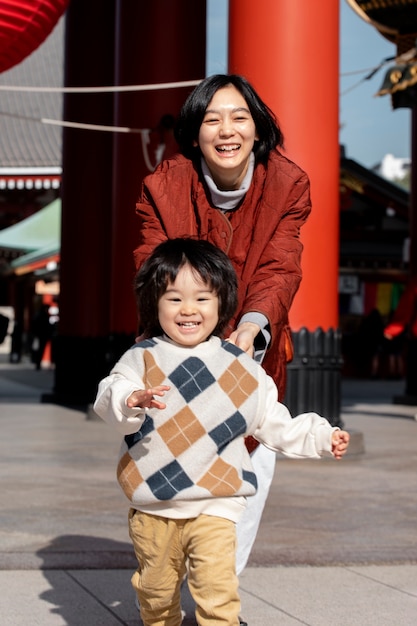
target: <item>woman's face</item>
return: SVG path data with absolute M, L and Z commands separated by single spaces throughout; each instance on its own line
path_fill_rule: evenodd
M 248 169 L 249 159 L 255 142 L 258 138 L 254 121 L 245 100 L 238 90 L 232 84 L 218 90 L 213 97 L 206 110 L 204 118 L 199 131 L 198 144 L 215 182 L 219 189 L 226 190 L 238 189 L 242 182 Z

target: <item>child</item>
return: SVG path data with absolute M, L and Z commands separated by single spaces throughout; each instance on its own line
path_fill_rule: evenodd
M 132 506 L 129 513 L 129 529 L 139 566 L 132 579 L 140 604 L 141 616 L 145 626 L 181 625 L 180 587 L 187 568 L 189 589 L 196 603 L 196 618 L 199 626 L 217 623 L 232 626 L 238 626 L 240 604 L 235 566 L 235 524 L 245 506 L 246 498 L 254 494 L 258 485 L 243 438 L 250 434 L 268 447 L 292 457 L 319 458 L 325 454 L 340 459 L 347 449 L 349 436 L 315 413 L 308 413 L 292 418 L 285 406 L 278 402 L 276 386 L 260 365 L 239 348 L 221 338 L 237 305 L 237 278 L 227 255 L 207 241 L 176 239 L 160 243 L 138 272 L 135 284 L 138 308 L 145 338 L 125 353 L 100 385 L 94 409 L 102 418 L 116 427 L 124 436 L 117 472 L 119 482 Z

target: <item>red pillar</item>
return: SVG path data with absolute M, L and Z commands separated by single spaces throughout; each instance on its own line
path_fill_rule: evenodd
M 338 305 L 337 292 L 338 270 L 339 222 L 338 76 L 339 68 L 339 3 L 332 0 L 299 3 L 292 0 L 263 0 L 260 4 L 251 0 L 230 0 L 229 33 L 229 72 L 245 75 L 276 114 L 284 133 L 287 155 L 308 173 L 311 183 L 313 211 L 300 236 L 305 246 L 302 263 L 303 280 L 290 314 L 292 329 L 306 327 L 310 330 L 320 327 L 325 330 L 338 326 Z
M 109 331 L 109 313 L 108 286 L 110 273 L 111 207 L 112 133 L 76 128 L 63 128 L 63 154 L 60 286 L 60 322 L 53 348 L 55 360 L 55 382 L 52 398 L 54 402 L 79 405 L 93 400 L 98 380 L 108 372 L 106 335 Z M 112 85 L 114 70 L 114 0 L 104 3 L 99 0 L 71 0 L 66 16 L 65 51 L 65 87 L 84 87 Z M 63 120 L 81 123 L 111 125 L 113 120 L 113 94 L 67 93 L 64 97 Z
M 98 382 L 109 370 L 122 351 L 133 341 L 136 329 L 136 311 L 132 294 L 133 250 L 136 245 L 138 224 L 135 214 L 135 205 L 143 178 L 149 171 L 144 162 L 139 135 L 65 128 L 63 145 L 63 167 L 60 324 L 56 348 L 56 364 L 54 401 L 82 405 L 94 400 Z M 71 0 L 67 14 L 65 65 L 66 86 L 88 86 L 135 85 L 202 79 L 205 72 L 205 2 L 192 0 L 144 0 L 140 2 L 86 0 Z M 191 87 L 183 89 L 119 94 L 65 94 L 64 118 L 72 122 L 156 129 L 163 114 L 176 115 Z M 168 133 L 166 137 L 169 151 L 173 149 Z M 151 161 L 156 162 L 151 151 Z
M 149 0 L 145 2 L 127 2 L 119 0 L 117 4 L 116 33 L 116 85 L 145 85 L 199 80 L 205 77 L 206 17 L 206 2 L 191 0 Z M 138 221 L 135 214 L 135 205 L 140 192 L 142 179 L 152 171 L 146 163 L 140 134 L 115 134 L 113 161 L 112 235 L 111 328 L 115 333 L 132 332 L 136 327 L 136 312 L 132 289 L 134 270 L 132 253 L 138 242 Z M 189 86 L 146 91 L 115 94 L 115 125 L 139 129 L 151 129 L 150 142 L 146 149 L 151 166 L 156 164 L 155 150 L 160 142 L 165 144 L 164 159 L 178 150 L 171 128 L 162 128 L 161 120 L 177 116 L 184 101 L 193 87 Z
M 108 297 L 106 293 L 110 267 L 109 250 L 111 231 L 110 215 L 111 201 L 111 154 L 113 137 L 110 133 L 74 128 L 63 128 L 63 153 L 61 245 L 60 289 L 60 333 L 65 336 L 80 337 L 102 336 L 108 330 Z M 114 2 L 107 2 L 104 10 L 101 0 L 92 0 L 86 4 L 83 0 L 72 0 L 66 15 L 64 75 L 66 87 L 92 87 L 112 84 L 114 71 L 113 66 L 114 32 Z M 112 93 L 69 93 L 64 96 L 63 120 L 74 122 L 109 125 L 113 123 L 113 104 Z
M 339 37 L 339 3 L 334 0 L 324 0 L 320 2 L 296 2 L 292 0 L 229 0 L 229 72 L 245 75 L 276 115 L 284 134 L 287 155 L 306 171 L 311 181 L 312 213 L 301 232 L 304 251 L 302 259 L 303 279 L 290 312 L 290 320 L 294 340 L 295 358 L 288 368 L 288 381 L 285 401 L 293 412 L 315 410 L 331 418 L 335 425 L 339 425 L 340 405 L 340 334 L 338 330 L 339 178 L 338 107 Z

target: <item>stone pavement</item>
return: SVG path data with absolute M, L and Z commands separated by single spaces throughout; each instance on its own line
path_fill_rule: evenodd
M 251 626 L 277 625 L 282 626 L 416 626 L 417 614 L 417 407 L 392 404 L 392 398 L 403 393 L 403 381 L 342 381 L 343 421 L 357 443 L 343 461 L 294 461 L 279 456 L 273 484 L 249 565 L 241 577 L 242 615 Z M 0 623 L 6 626 L 108 626 L 140 624 L 129 580 L 135 564 L 126 525 L 127 503 L 115 480 L 115 460 L 119 446 L 118 435 L 102 421 L 87 419 L 85 411 L 40 402 L 42 395 L 53 391 L 53 370 L 34 371 L 32 364 L 9 364 L 4 354 L 0 356 Z M 196 623 L 188 616 L 183 625 Z

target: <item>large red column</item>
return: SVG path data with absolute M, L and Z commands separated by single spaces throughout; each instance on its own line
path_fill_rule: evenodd
M 180 87 L 115 94 L 115 125 L 125 127 L 150 130 L 149 144 L 144 145 L 141 135 L 120 133 L 114 136 L 112 218 L 112 240 L 111 321 L 112 331 L 117 333 L 130 332 L 136 327 L 136 314 L 132 288 L 134 271 L 133 260 L 133 250 L 138 244 L 138 221 L 135 214 L 135 206 L 141 187 L 142 180 L 156 164 L 156 151 L 159 144 L 164 144 L 163 158 L 170 156 L 178 149 L 169 122 L 177 116 L 184 101 L 193 87 Z M 116 26 L 116 85 L 149 85 L 165 83 L 177 83 L 202 79 L 205 75 L 206 21 L 206 2 L 191 0 L 149 0 L 145 2 L 129 2 L 118 0 Z
M 337 293 L 339 228 L 339 168 L 338 113 L 339 31 L 339 3 L 332 0 L 299 3 L 292 0 L 263 0 L 260 4 L 249 0 L 230 0 L 229 37 L 229 72 L 245 74 L 277 116 L 284 133 L 287 155 L 309 173 L 311 184 L 313 211 L 301 235 L 305 247 L 303 257 L 303 280 L 291 311 L 291 325 L 295 329 L 305 326 L 312 330 L 319 326 L 325 329 L 338 325 Z
M 109 252 L 111 243 L 111 212 L 112 134 L 107 132 L 68 127 L 63 129 L 63 154 L 60 289 L 60 318 L 58 336 L 54 341 L 53 354 L 56 366 L 53 401 L 65 404 L 83 404 L 93 399 L 98 380 L 109 370 L 105 356 L 108 352 L 106 337 L 109 331 L 109 312 L 108 285 L 111 265 Z M 71 0 L 66 16 L 65 43 L 65 87 L 92 87 L 112 84 L 114 69 L 114 1 L 103 3 L 99 0 Z M 84 124 L 113 125 L 113 94 L 103 93 L 65 93 L 63 117 L 66 121 Z
M 98 382 L 109 370 L 122 351 L 133 342 L 136 329 L 136 315 L 133 295 L 133 250 L 136 245 L 138 224 L 135 214 L 135 204 L 143 178 L 150 170 L 144 162 L 140 134 L 69 128 L 64 128 L 63 167 L 60 322 L 59 335 L 55 344 L 56 368 L 53 401 L 81 405 L 94 401 Z M 86 0 L 71 0 L 67 14 L 65 58 L 65 84 L 70 87 L 89 86 L 137 85 L 202 79 L 205 71 L 205 0 L 144 0 L 140 2 Z M 65 94 L 64 117 L 68 121 L 151 130 L 154 147 L 162 138 L 168 145 L 164 156 L 174 149 L 170 132 L 159 131 L 161 117 L 166 114 L 176 116 L 183 101 L 191 88 L 117 94 L 111 93 Z M 151 146 L 148 158 L 154 166 L 156 160 Z
M 61 243 L 60 296 L 60 331 L 63 335 L 77 337 L 99 336 L 104 334 L 108 327 L 108 300 L 105 288 L 108 281 L 110 267 L 109 250 L 111 231 L 110 215 L 111 199 L 111 161 L 112 133 L 76 128 L 63 128 L 63 155 Z M 66 41 L 64 71 L 65 86 L 87 88 L 111 84 L 113 80 L 114 2 L 108 2 L 104 11 L 99 0 L 91 0 L 86 7 L 83 0 L 72 0 L 66 15 Z M 83 124 L 112 125 L 113 115 L 113 104 L 112 93 L 67 93 L 64 97 L 63 120 Z M 96 28 L 97 14 L 101 10 L 100 28 Z M 94 46 L 90 43 L 94 31 Z
M 301 233 L 304 249 L 302 261 L 303 280 L 290 313 L 292 331 L 306 329 L 312 334 L 334 332 L 338 323 L 339 176 L 338 113 L 339 31 L 339 3 L 334 0 L 300 3 L 293 0 L 264 0 L 260 3 L 252 0 L 230 0 L 229 29 L 229 72 L 245 75 L 276 115 L 283 130 L 287 155 L 304 169 L 310 177 L 313 211 Z M 319 342 L 329 343 L 327 338 L 319 337 Z M 309 365 L 314 369 L 315 365 L 310 358 Z M 323 350 L 329 352 L 325 344 Z

